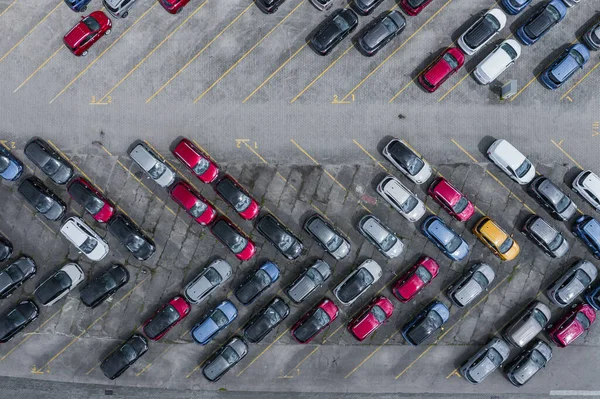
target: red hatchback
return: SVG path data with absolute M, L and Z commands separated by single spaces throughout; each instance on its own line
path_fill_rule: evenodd
M 462 222 L 468 221 L 473 215 L 475 210 L 473 204 L 459 191 L 445 179 L 439 176 L 429 187 L 428 194 L 437 202 L 451 215 L 458 220 Z
M 402 275 L 392 290 L 393 294 L 399 301 L 404 303 L 408 302 L 415 297 L 417 293 L 427 286 L 438 274 L 439 270 L 439 265 L 434 259 L 424 256 L 419 259 L 415 265 Z
M 64 37 L 63 40 L 65 44 L 74 55 L 79 56 L 86 56 L 89 48 L 101 37 L 110 33 L 112 24 L 108 16 L 103 11 L 94 11 L 88 16 L 82 16 L 81 21 L 74 26 Z
M 464 55 L 460 49 L 456 48 L 450 48 L 445 51 L 428 67 L 419 75 L 419 81 L 424 89 L 430 92 L 434 92 L 451 76 L 464 65 Z
M 357 340 L 362 341 L 389 319 L 393 313 L 394 307 L 391 301 L 383 296 L 381 296 L 374 299 L 359 316 L 349 322 L 348 327 L 349 332 L 356 337 Z
M 405 11 L 408 15 L 413 16 L 418 15 L 426 6 L 430 4 L 433 0 L 401 0 L 400 4 Z
M 211 224 L 215 219 L 217 215 L 217 211 L 209 204 L 207 200 L 203 197 L 187 183 L 183 181 L 179 181 L 170 188 L 170 194 L 172 199 L 179 205 L 198 223 L 205 226 Z
M 582 303 L 574 306 L 562 316 L 560 320 L 556 323 L 547 327 L 549 338 L 559 347 L 566 347 L 589 329 L 596 319 L 596 315 L 595 311 L 590 305 Z
M 299 321 L 295 323 L 291 329 L 291 335 L 296 341 L 302 344 L 307 344 L 317 335 L 333 322 L 337 318 L 339 309 L 331 300 L 324 298 L 317 306 L 301 317 Z
M 163 6 L 166 11 L 172 14 L 175 14 L 181 12 L 184 6 L 189 3 L 190 0 L 159 0 L 159 3 Z
M 222 198 L 231 206 L 232 206 L 241 217 L 247 220 L 252 220 L 259 214 L 260 207 L 257 201 L 253 199 L 250 195 L 233 177 L 226 175 L 214 186 L 216 193 Z
M 146 337 L 154 341 L 159 340 L 170 330 L 188 315 L 191 309 L 191 305 L 181 296 L 176 296 L 164 305 L 149 319 L 143 324 L 143 330 Z
M 82 177 L 79 177 L 72 180 L 67 187 L 67 191 L 71 197 L 89 213 L 90 213 L 95 220 L 102 223 L 108 222 L 115 215 L 115 208 L 110 201 L 103 196 L 92 184 Z
M 204 183 L 212 183 L 217 177 L 219 173 L 219 167 L 210 159 L 211 158 L 189 140 L 184 138 L 176 146 L 171 152 L 195 175 Z

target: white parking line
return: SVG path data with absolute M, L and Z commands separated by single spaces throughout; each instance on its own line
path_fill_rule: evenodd
M 575 390 L 552 390 L 554 391 L 550 391 L 549 395 L 552 396 L 600 396 L 600 391 L 595 391 Z

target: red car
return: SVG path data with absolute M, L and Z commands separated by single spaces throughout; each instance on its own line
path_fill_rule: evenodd
M 374 299 L 359 316 L 349 322 L 348 327 L 349 332 L 355 336 L 357 340 L 362 341 L 389 319 L 393 313 L 394 307 L 391 301 L 383 296 L 381 296 Z
M 431 0 L 401 0 L 400 4 L 405 11 L 408 15 L 413 16 L 417 15 L 428 5 L 433 1 Z
M 143 331 L 147 338 L 155 341 L 159 340 L 170 330 L 188 315 L 191 309 L 191 306 L 183 297 L 178 295 L 171 299 L 168 303 L 164 305 L 149 319 L 143 324 Z
M 175 14 L 181 12 L 184 6 L 189 3 L 190 0 L 159 0 L 159 3 L 163 6 L 166 11 L 172 14 Z
M 439 270 L 439 265 L 434 259 L 424 256 L 419 259 L 415 265 L 402 275 L 392 290 L 393 294 L 399 301 L 404 303 L 408 302 L 415 297 L 417 293 L 427 286 L 438 274 Z
M 472 203 L 459 191 L 445 179 L 439 176 L 429 187 L 428 194 L 438 203 L 451 215 L 458 220 L 462 222 L 468 221 L 473 216 L 475 209 Z
M 215 219 L 217 215 L 217 211 L 209 204 L 207 200 L 203 197 L 192 187 L 188 183 L 183 181 L 179 181 L 170 188 L 170 194 L 172 199 L 179 205 L 198 223 L 205 226 L 211 224 Z
M 337 306 L 329 299 L 325 298 L 318 305 L 303 316 L 295 323 L 291 329 L 291 335 L 296 341 L 302 344 L 307 344 L 317 335 L 333 322 L 337 318 L 339 310 Z
M 211 227 L 211 233 L 232 252 L 233 252 L 236 257 L 242 261 L 246 261 L 252 258 L 256 252 L 256 246 L 243 232 L 228 219 L 224 217 L 220 217 Z
M 103 11 L 94 11 L 88 16 L 82 16 L 81 21 L 74 26 L 64 37 L 63 40 L 65 44 L 74 55 L 79 56 L 86 56 L 89 48 L 101 37 L 110 33 L 112 24 L 110 19 Z
M 90 213 L 95 220 L 102 223 L 108 222 L 115 215 L 115 208 L 110 201 L 103 196 L 98 189 L 85 179 L 81 177 L 77 177 L 71 181 L 67 187 L 67 191 L 71 197 L 89 213 Z
M 253 219 L 259 214 L 260 207 L 257 201 L 253 199 L 250 195 L 233 177 L 226 175 L 215 185 L 215 190 L 220 197 L 224 199 L 227 203 L 235 209 L 241 217 L 247 220 Z
M 202 151 L 189 140 L 184 138 L 176 146 L 171 152 L 195 175 L 204 183 L 212 183 L 217 177 L 219 173 L 219 167 L 211 160 L 209 156 Z
M 566 312 L 556 324 L 547 326 L 549 338 L 559 347 L 566 347 L 589 329 L 596 319 L 596 315 L 595 311 L 590 305 L 581 303 L 573 306 L 570 310 Z
M 450 48 L 445 51 L 428 67 L 419 75 L 419 81 L 424 89 L 430 92 L 434 92 L 451 76 L 464 65 L 464 55 L 460 49 L 456 48 Z

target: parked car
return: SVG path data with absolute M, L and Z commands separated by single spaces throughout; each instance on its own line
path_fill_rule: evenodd
M 382 0 L 352 0 L 351 5 L 356 12 L 360 15 L 364 16 L 368 15 L 384 1 Z
M 374 19 L 361 33 L 357 41 L 357 47 L 362 54 L 370 57 L 376 54 L 386 45 L 403 31 L 406 25 L 406 20 L 398 10 L 392 10 Z M 354 0 L 354 4 L 360 3 L 364 0 Z
M 532 1 L 533 0 L 501 0 L 501 2 L 504 8 L 508 14 L 512 15 L 516 15 L 520 13 L 522 11 L 528 6 L 529 6 Z
M 27 157 L 49 177 L 57 184 L 61 185 L 66 183 L 72 178 L 74 171 L 70 163 L 59 154 L 50 146 L 44 141 L 38 138 L 35 138 L 28 143 L 24 148 L 24 152 Z
M 543 252 L 554 258 L 563 257 L 568 251 L 570 246 L 561 233 L 540 217 L 536 215 L 531 215 L 525 223 L 522 230 L 525 235 L 532 239 L 533 242 L 541 248 Z
M 460 69 L 464 64 L 464 54 L 459 48 L 451 47 L 442 52 L 439 57 L 435 60 L 418 75 L 418 80 L 422 87 L 429 92 L 435 92 L 446 80 Z
M 426 237 L 434 244 L 449 258 L 454 261 L 460 261 L 468 255 L 469 251 L 469 247 L 465 240 L 442 221 L 439 217 L 431 215 L 425 219 L 421 226 L 421 230 Z
M 517 242 L 510 236 L 495 222 L 488 217 L 482 217 L 474 226 L 472 230 L 473 234 L 497 256 L 502 260 L 507 261 L 515 260 L 521 250 Z
M 383 273 L 381 268 L 373 259 L 367 259 L 352 272 L 340 283 L 336 287 L 333 291 L 333 293 L 338 300 L 344 305 L 349 305 L 356 301 L 360 295 L 364 294 L 367 290 L 370 287 L 380 279 Z
M 324 282 L 328 280 L 331 275 L 331 268 L 325 261 L 318 259 L 313 265 L 306 269 L 304 271 L 286 290 L 286 293 L 291 300 L 296 303 L 301 303 L 313 292 L 323 285 Z
M 108 232 L 112 234 L 134 257 L 140 261 L 144 261 L 150 258 L 154 253 L 156 248 L 154 242 L 128 217 L 122 214 L 118 214 L 108 223 Z
M 126 18 L 131 7 L 135 4 L 137 0 L 102 0 L 103 5 L 109 12 L 113 17 L 118 18 Z
M 349 253 L 351 248 L 349 242 L 332 226 L 321 216 L 319 214 L 315 214 L 307 219 L 304 225 L 304 230 L 326 251 L 336 259 L 340 260 L 346 257 Z
M 230 300 L 224 300 L 212 310 L 206 313 L 200 321 L 192 328 L 191 333 L 192 338 L 198 343 L 202 345 L 206 345 L 221 331 L 234 321 L 238 314 L 236 307 Z
M 0 234 L 0 262 L 2 262 L 9 258 L 12 255 L 13 251 L 13 246 L 11 242 L 5 237 Z
M 148 342 L 141 334 L 134 334 L 114 351 L 101 363 L 100 368 L 105 376 L 110 379 L 113 380 L 121 375 L 142 356 L 148 351 Z
M 337 10 L 327 17 L 320 27 L 309 40 L 310 45 L 316 53 L 323 56 L 328 54 L 347 36 L 358 27 L 358 17 L 355 12 L 348 8 Z M 320 2 L 323 0 L 311 0 L 315 5 L 315 2 Z
M 198 304 L 206 299 L 220 286 L 230 279 L 233 273 L 231 265 L 226 261 L 222 259 L 217 259 L 212 262 L 197 276 L 189 283 L 186 286 L 183 293 L 186 300 L 192 304 Z
M 524 45 L 531 45 L 535 43 L 549 31 L 553 27 L 559 23 L 566 15 L 567 9 L 562 0 L 550 0 L 539 5 L 536 10 L 525 23 L 518 28 L 516 35 Z
M 590 216 L 582 215 L 576 220 L 572 230 L 573 234 L 581 239 L 591 252 L 596 259 L 600 260 L 600 222 L 596 219 Z
M 543 71 L 540 78 L 542 83 L 548 88 L 552 90 L 555 90 L 559 88 L 573 76 L 577 72 L 581 70 L 589 60 L 590 56 L 590 53 L 586 46 L 578 43 L 567 48 L 554 62 Z
M 20 256 L 19 258 L 13 261 L 5 268 L 0 273 L 0 299 L 8 298 L 12 293 L 26 281 L 36 274 L 37 268 L 33 259 L 27 256 Z
M 302 253 L 304 246 L 300 240 L 271 214 L 266 214 L 259 219 L 256 225 L 257 231 L 265 237 L 269 243 L 275 247 L 280 253 L 288 259 L 291 260 L 297 259 Z
M 534 341 L 530 347 L 519 354 L 509 365 L 505 366 L 505 371 L 508 379 L 514 386 L 519 387 L 524 385 L 529 381 L 542 369 L 543 369 L 552 358 L 552 350 L 550 346 L 540 339 Z
M 235 295 L 239 302 L 244 305 L 248 305 L 253 302 L 265 291 L 273 284 L 277 281 L 280 275 L 280 271 L 277 265 L 272 262 L 268 261 L 248 275 L 244 282 L 241 283 L 235 291 Z
M 157 341 L 164 337 L 172 328 L 183 320 L 189 313 L 191 309 L 190 305 L 183 296 L 177 295 L 170 300 L 156 311 L 153 316 L 144 323 L 143 328 L 144 335 L 150 340 Z
M 179 181 L 173 184 L 169 190 L 171 198 L 186 211 L 186 213 L 202 226 L 210 225 L 217 218 L 217 211 L 211 204 L 188 183 L 184 181 Z
M 74 11 L 77 12 L 85 12 L 89 3 L 92 1 L 90 0 L 65 0 L 65 4 Z
M 109 246 L 98 234 L 79 217 L 72 216 L 63 223 L 60 229 L 60 233 L 82 253 L 89 259 L 95 261 L 101 261 L 109 252 Z
M 245 220 L 252 220 L 259 214 L 260 207 L 257 201 L 253 199 L 247 191 L 234 179 L 230 176 L 226 175 L 217 182 L 215 186 L 216 193 L 226 202 L 235 209 L 238 214 Z
M 522 185 L 529 184 L 535 176 L 535 168 L 531 162 L 509 142 L 503 139 L 498 139 L 487 149 L 487 154 L 491 161 L 508 175 L 513 180 Z
M 334 0 L 310 0 L 311 4 L 316 8 L 321 11 L 329 10 L 332 7 Z
M 401 302 L 405 303 L 411 300 L 430 283 L 439 274 L 439 264 L 433 259 L 427 256 L 422 256 L 412 267 L 402 274 L 397 282 L 392 289 L 393 295 Z
M 472 217 L 475 211 L 474 205 L 468 200 L 466 196 L 453 186 L 449 181 L 442 177 L 438 177 L 428 188 L 428 194 L 452 216 L 456 219 L 462 222 L 466 222 Z
M 590 305 L 581 303 L 582 304 L 575 304 L 554 324 L 547 325 L 549 339 L 559 347 L 566 347 L 587 331 L 596 319 L 596 312 Z
M 82 19 L 68 32 L 64 35 L 63 40 L 66 47 L 76 56 L 85 56 L 88 54 L 88 50 L 102 37 L 111 33 L 112 23 L 109 17 L 102 11 L 93 11 L 90 15 L 82 17 Z
M 401 332 L 405 340 L 411 345 L 416 346 L 422 343 L 428 338 L 441 328 L 443 324 L 447 322 L 450 314 L 448 308 L 442 303 L 436 300 L 434 300 L 413 318 L 402 327 Z
M 415 16 L 419 14 L 426 6 L 430 4 L 432 0 L 401 0 L 400 5 L 407 14 L 411 16 Z
M 190 0 L 159 0 L 159 2 L 163 7 L 166 11 L 172 14 L 176 14 L 182 11 L 184 6 L 188 4 Z
M 457 42 L 458 46 L 462 49 L 465 54 L 469 55 L 473 55 L 482 48 L 505 27 L 507 18 L 503 11 L 497 8 L 495 8 L 488 11 L 464 32 L 459 38 Z
M 278 9 L 285 1 L 286 0 L 257 0 L 255 3 L 260 10 L 264 13 L 266 14 L 270 14 L 275 13 Z
M 473 384 L 479 384 L 488 376 L 497 369 L 508 359 L 510 352 L 509 346 L 502 339 L 496 338 L 492 338 L 489 342 L 474 355 L 470 358 L 460 367 L 459 371 L 465 380 Z
M 44 281 L 35 289 L 34 294 L 36 301 L 45 306 L 50 306 L 65 296 L 84 279 L 84 274 L 79 265 L 75 263 L 68 263 L 57 271 L 52 274 L 49 278 Z
M 317 335 L 327 327 L 337 318 L 339 310 L 337 306 L 333 302 L 326 298 L 318 303 L 315 307 L 301 317 L 292 327 L 290 331 L 293 338 L 298 342 L 302 344 L 307 344 Z
M 373 299 L 358 316 L 351 320 L 348 324 L 348 330 L 358 341 L 362 341 L 365 339 L 388 320 L 393 313 L 394 307 L 390 300 L 383 296 L 380 296 Z
M 260 342 L 284 320 L 289 316 L 290 310 L 289 306 L 280 297 L 275 297 L 271 302 L 257 313 L 252 318 L 246 325 L 244 329 L 244 336 L 249 342 L 256 343 Z
M 17 158 L 8 150 L 2 146 L 0 146 L 0 177 L 6 180 L 10 181 L 14 181 L 18 180 L 21 176 L 23 171 L 23 163 Z
M 115 292 L 128 283 L 130 276 L 126 268 L 119 264 L 113 264 L 113 265 L 94 279 L 80 291 L 80 298 L 84 305 L 91 308 L 97 307 L 107 299 L 112 296 Z
M 584 296 L 585 301 L 596 310 L 600 310 L 600 284 L 596 284 L 596 285 L 586 292 Z
M 252 258 L 256 252 L 256 246 L 242 231 L 229 220 L 224 217 L 221 217 L 211 226 L 211 233 L 224 245 L 239 259 L 242 261 L 246 261 Z
M 563 3 L 568 7 L 572 7 L 578 4 L 579 4 L 580 0 L 563 0 Z
M 529 304 L 525 310 L 520 313 L 517 317 L 510 322 L 502 334 L 505 340 L 514 345 L 521 348 L 525 347 L 533 338 L 545 328 L 551 317 L 551 311 L 547 306 L 539 301 L 534 301 Z
M 67 191 L 71 197 L 80 205 L 97 221 L 101 223 L 106 223 L 115 215 L 115 207 L 103 194 L 88 181 L 81 177 L 77 177 L 70 182 L 67 187 Z
M 205 378 L 211 382 L 215 382 L 221 378 L 224 374 L 232 368 L 248 354 L 248 346 L 242 338 L 233 337 L 205 362 L 202 372 Z
M 394 138 L 385 146 L 382 152 L 385 157 L 399 170 L 412 181 L 417 184 L 421 184 L 427 181 L 432 176 L 432 169 L 430 165 L 403 140 Z
M 172 151 L 173 155 L 199 179 L 204 183 L 208 184 L 214 182 L 217 178 L 219 174 L 219 169 L 215 162 L 202 150 L 197 147 L 193 142 L 187 139 L 182 138 Z
M 26 301 L 21 302 L 0 316 L 0 343 L 5 343 L 9 341 L 17 334 L 38 317 L 40 311 L 33 301 L 26 300 Z
M 479 63 L 473 73 L 476 80 L 480 83 L 484 85 L 490 84 L 495 80 L 507 69 L 514 64 L 521 54 L 521 46 L 515 39 L 508 39 L 498 45 L 484 60 Z
M 161 187 L 168 187 L 175 182 L 176 176 L 175 172 L 166 162 L 163 158 L 147 145 L 144 143 L 138 143 L 129 153 L 129 155 L 138 166 L 154 181 Z M 102 0 L 105 2 L 108 0 Z M 132 0 L 133 3 L 136 0 Z
M 424 203 L 413 193 L 400 182 L 395 176 L 387 175 L 379 184 L 377 187 L 377 192 L 399 213 L 406 219 L 411 222 L 415 222 L 422 218 L 426 211 Z
M 461 277 L 447 289 L 447 296 L 452 302 L 452 303 L 461 308 L 466 306 L 472 302 L 475 298 L 488 289 L 490 285 L 495 279 L 495 273 L 491 266 L 484 263 L 477 263 L 467 269 Z
M 573 191 L 580 194 L 595 210 L 600 211 L 600 178 L 595 174 L 589 170 L 581 172 L 573 181 L 572 186 Z
M 377 218 L 369 213 L 368 215 L 362 217 L 358 224 L 358 230 L 370 243 L 374 245 L 377 250 L 389 259 L 395 258 L 402 254 L 404 250 L 404 245 L 397 235 L 386 226 Z
M 551 302 L 560 307 L 564 307 L 568 306 L 581 294 L 590 287 L 591 284 L 596 280 L 598 273 L 597 268 L 590 262 L 585 260 L 581 260 L 577 262 L 556 280 L 552 283 L 546 291 L 547 296 Z
M 34 176 L 30 176 L 21 182 L 17 190 L 32 207 L 46 218 L 53 221 L 61 219 L 66 211 L 66 204 L 60 197 L 53 192 L 38 178 Z
M 533 197 L 543 206 L 549 211 L 552 216 L 559 220 L 566 221 L 573 217 L 577 211 L 577 207 L 573 201 L 556 185 L 549 179 L 544 176 L 537 176 L 531 183 L 528 188 Z
M 598 22 L 588 30 L 584 35 L 583 39 L 587 46 L 589 50 L 595 51 L 600 50 L 600 22 Z

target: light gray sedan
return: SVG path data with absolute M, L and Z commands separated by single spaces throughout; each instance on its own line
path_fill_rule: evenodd
M 457 306 L 462 308 L 467 305 L 488 288 L 495 278 L 495 274 L 492 268 L 488 265 L 483 263 L 473 265 L 470 269 L 469 268 L 459 280 L 448 288 L 447 294 L 449 299 Z
M 547 324 L 551 317 L 551 311 L 546 305 L 538 301 L 534 301 L 508 325 L 503 334 L 503 337 L 510 343 L 521 348 L 526 345 L 539 333 L 540 333 Z
M 384 255 L 389 258 L 394 258 L 402 254 L 404 249 L 404 245 L 400 239 L 376 217 L 371 215 L 366 215 L 358 222 L 358 229 L 360 233 Z
M 597 268 L 590 262 L 585 260 L 581 260 L 576 263 L 565 273 L 559 278 L 547 289 L 546 294 L 553 303 L 560 307 L 565 307 L 569 305 L 582 293 L 586 290 L 597 277 Z
M 175 173 L 160 156 L 153 151 L 150 147 L 143 143 L 138 143 L 129 153 L 130 157 L 137 163 L 139 167 L 145 171 L 149 176 L 153 180 L 162 187 L 168 187 L 175 181 L 176 175 Z
M 459 372 L 467 381 L 473 384 L 479 384 L 490 374 L 501 366 L 507 359 L 510 352 L 508 344 L 501 339 L 497 338 L 493 338 L 491 340 L 465 363 L 461 366 Z
M 331 268 L 324 260 L 317 260 L 312 266 L 307 269 L 287 288 L 286 292 L 289 298 L 296 303 L 301 303 L 313 292 L 321 286 L 331 275 Z
M 195 278 L 184 288 L 184 296 L 191 304 L 197 304 L 203 301 L 219 286 L 229 279 L 232 275 L 232 268 L 229 263 L 222 259 L 217 259 L 210 264 Z

